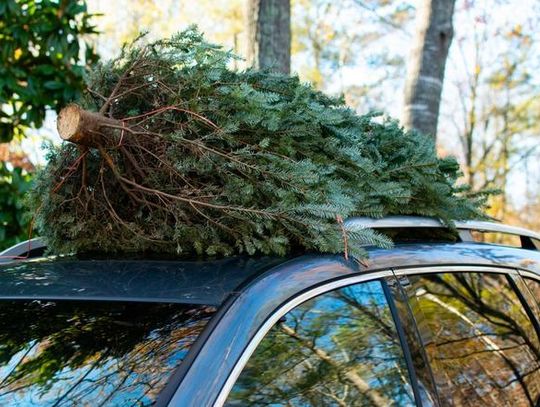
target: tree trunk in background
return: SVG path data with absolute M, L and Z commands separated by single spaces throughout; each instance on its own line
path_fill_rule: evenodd
M 414 39 L 405 88 L 405 95 L 403 121 L 404 126 L 409 129 L 415 129 L 423 133 L 436 137 L 440 102 L 443 84 L 446 60 L 453 35 L 453 27 L 452 23 L 455 0 L 420 0 L 416 18 L 417 29 Z
M 276 71 L 286 74 L 290 73 L 291 34 L 290 13 L 290 0 L 248 0 L 248 64 L 257 68 L 271 68 Z

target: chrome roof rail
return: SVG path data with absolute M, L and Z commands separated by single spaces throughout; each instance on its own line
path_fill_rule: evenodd
M 528 237 L 533 239 L 540 240 L 540 233 L 535 232 L 525 228 L 498 223 L 494 222 L 482 221 L 474 221 L 456 221 L 455 224 L 457 229 L 466 230 L 473 230 L 483 232 L 487 232 L 508 234 Z
M 366 217 L 361 217 L 349 218 L 345 223 L 346 226 L 353 225 L 357 227 L 361 227 L 377 229 L 388 228 L 442 228 L 446 227 L 442 222 L 434 218 L 414 216 L 390 216 L 378 219 Z M 502 224 L 494 222 L 469 220 L 470 221 L 454 221 L 457 230 L 499 233 L 516 235 L 533 239 L 540 241 L 540 233 L 535 232 L 524 228 Z
M 38 237 L 32 239 L 21 242 L 1 252 L 0 253 L 0 264 L 9 262 L 19 259 L 17 258 L 33 257 L 29 254 L 32 250 L 43 249 L 47 247 L 43 239 Z

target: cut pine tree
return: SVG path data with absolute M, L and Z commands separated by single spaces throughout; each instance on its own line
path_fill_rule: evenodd
M 235 56 L 208 42 L 193 28 L 166 40 L 127 47 L 117 59 L 96 67 L 90 74 L 84 98 L 62 110 L 57 121 L 61 138 L 69 142 L 51 150 L 47 166 L 37 177 L 33 193 L 38 227 L 53 252 L 155 252 L 191 256 L 221 256 L 241 253 L 283 255 L 295 251 L 313 251 L 364 256 L 363 244 L 390 245 L 389 239 L 370 230 L 345 230 L 340 220 L 354 215 L 379 217 L 391 214 L 413 214 L 436 217 L 445 221 L 482 217 L 483 195 L 470 196 L 466 187 L 455 185 L 460 171 L 455 159 L 437 157 L 432 139 L 414 132 L 405 132 L 395 121 L 376 122 L 373 115 L 359 116 L 337 99 L 327 96 L 296 78 L 254 69 L 242 72 L 232 71 L 227 63 Z

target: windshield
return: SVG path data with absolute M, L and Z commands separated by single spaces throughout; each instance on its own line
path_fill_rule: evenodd
M 178 367 L 216 309 L 208 306 L 176 304 L 88 301 L 18 301 L 0 301 L 0 405 L 18 406 L 105 405 L 137 406 L 153 404 L 174 370 Z

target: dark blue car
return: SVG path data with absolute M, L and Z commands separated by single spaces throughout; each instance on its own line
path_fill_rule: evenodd
M 395 217 L 379 220 L 363 219 L 348 220 L 383 231 L 397 242 L 393 249 L 366 248 L 370 258 L 360 261 L 337 255 L 306 254 L 292 258 L 234 257 L 212 261 L 187 261 L 155 259 L 108 259 L 72 257 L 40 257 L 44 246 L 38 239 L 24 243 L 1 254 L 0 277 L 0 406 L 130 406 L 165 405 L 186 407 L 217 406 L 534 406 L 540 405 L 540 252 L 540 235 L 527 230 L 483 222 L 458 222 L 452 230 L 429 218 Z M 499 244 L 485 243 L 486 236 L 495 233 Z M 29 257 L 12 261 L 10 256 Z

